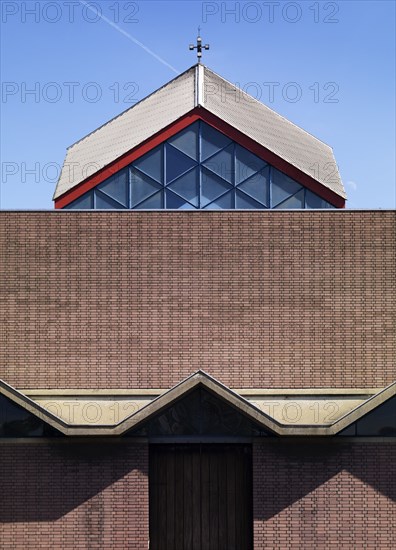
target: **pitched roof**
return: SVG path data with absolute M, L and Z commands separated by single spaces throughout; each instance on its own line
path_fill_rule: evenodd
M 346 196 L 331 147 L 292 123 L 203 65 L 195 65 L 135 105 L 68 148 L 61 174 L 54 195 L 55 200 L 78 185 L 87 178 L 108 165 L 198 106 L 218 117 L 242 133 L 307 175 L 313 177 L 322 185 L 344 199 Z M 318 167 L 314 175 L 312 166 Z

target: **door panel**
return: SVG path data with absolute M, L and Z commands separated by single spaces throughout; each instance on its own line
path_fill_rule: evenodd
M 194 444 L 177 445 L 150 445 L 150 550 L 252 550 L 252 493 L 251 450 L 249 445 Z

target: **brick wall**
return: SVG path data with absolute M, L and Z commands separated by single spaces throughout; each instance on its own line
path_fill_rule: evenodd
M 333 440 L 326 444 L 300 443 L 255 444 L 253 456 L 254 472 L 254 537 L 256 550 L 272 549 L 283 550 L 337 550 L 341 549 L 390 550 L 396 546 L 396 477 L 395 444 L 336 444 Z
M 396 212 L 310 211 L 288 212 L 69 212 L 54 212 L 0 212 L 0 281 L 1 315 L 0 378 L 19 388 L 107 388 L 170 387 L 200 368 L 232 387 L 382 387 L 396 379 L 395 300 Z
M 70 549 L 121 550 L 146 550 L 148 543 L 148 503 L 147 446 L 114 443 L 100 444 L 52 443 L 2 444 L 0 450 L 0 550 Z M 268 440 L 254 445 L 253 457 L 254 507 L 254 550 L 336 550 L 340 549 L 389 550 L 394 548 L 396 532 L 396 444 L 338 444 L 335 440 L 325 443 L 294 443 Z
M 97 444 L 56 443 L 52 441 L 47 444 L 31 442 L 24 444 L 1 444 L 0 449 L 0 550 L 77 550 L 109 550 L 146 550 L 148 546 L 148 501 L 147 446 L 111 443 Z

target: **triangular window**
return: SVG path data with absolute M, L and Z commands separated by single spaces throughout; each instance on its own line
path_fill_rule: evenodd
M 125 435 L 143 435 L 152 437 L 165 436 L 214 436 L 243 437 L 270 435 L 270 432 L 264 432 L 262 428 L 253 422 L 225 401 L 203 388 L 198 388 L 187 394 L 163 410 L 157 415 L 151 418 L 138 429 L 130 431 Z
M 37 416 L 31 413 L 22 407 L 16 404 L 6 396 L 0 394 L 0 437 L 18 438 L 19 437 L 53 437 L 62 436 L 63 434 L 51 426 L 46 423 Z
M 329 203 L 253 153 L 210 125 L 202 121 L 197 121 L 134 161 L 131 165 L 99 184 L 94 191 L 90 191 L 67 206 L 72 209 L 117 209 L 121 208 L 136 209 L 204 209 L 208 210 L 259 209 L 296 209 L 333 208 Z
M 386 437 L 396 437 L 396 397 L 392 397 L 364 416 L 337 434 L 341 436 L 358 436 L 365 437 L 369 436 Z

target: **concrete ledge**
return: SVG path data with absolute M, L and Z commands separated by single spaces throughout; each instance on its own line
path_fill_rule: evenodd
M 168 391 L 150 389 L 144 390 L 26 390 L 22 393 L 0 380 L 0 392 L 17 404 L 66 435 L 73 436 L 119 436 L 133 428 L 135 429 L 196 388 L 203 387 L 230 405 L 264 429 L 281 436 L 333 436 L 396 394 L 396 382 L 374 393 L 376 389 L 356 389 L 346 390 L 334 388 L 312 389 L 246 389 L 235 391 L 225 386 L 203 371 L 198 371 Z

